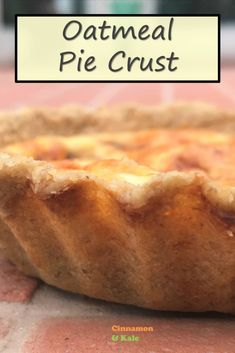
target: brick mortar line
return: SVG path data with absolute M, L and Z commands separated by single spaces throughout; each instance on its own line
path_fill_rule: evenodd
M 61 291 L 53 287 L 51 287 L 45 284 L 36 292 L 30 304 L 31 310 L 32 313 L 39 310 L 42 314 L 45 310 L 45 314 L 48 315 L 48 307 L 50 315 L 54 314 L 58 316 L 62 316 L 67 315 L 73 317 L 77 316 L 82 317 L 88 317 L 97 316 L 95 317 L 105 316 L 109 317 L 115 315 L 130 315 L 134 314 L 138 316 L 146 315 L 147 317 L 150 311 L 139 308 L 132 306 L 128 306 L 120 304 L 111 303 L 82 296 Z M 45 302 L 48 306 L 46 308 Z
M 160 92 L 161 92 L 161 103 L 167 103 L 171 102 L 174 98 L 174 88 L 172 84 L 168 83 L 163 83 L 165 84 L 162 84 Z
M 1 302 L 0 304 L 1 310 L 1 314 L 4 318 L 5 319 L 10 321 L 10 330 L 6 337 L 4 338 L 2 343 L 0 343 L 0 352 L 5 353 L 17 353 L 16 350 L 19 350 L 15 347 L 19 347 L 19 337 L 18 337 L 27 325 L 25 325 L 25 318 L 27 313 L 28 307 L 27 309 L 27 304 L 17 303 L 7 303 Z

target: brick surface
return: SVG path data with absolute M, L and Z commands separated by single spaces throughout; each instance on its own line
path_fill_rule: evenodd
M 154 342 L 150 342 L 157 333 L 151 333 L 139 334 L 143 341 L 135 342 L 112 342 L 112 335 L 121 336 L 120 333 L 112 332 L 112 326 L 118 324 L 117 319 L 109 320 L 103 318 L 99 318 L 87 320 L 87 319 L 64 318 L 58 319 L 43 320 L 32 334 L 25 344 L 22 353 L 66 353 L 64 352 L 74 353 L 107 352 L 123 352 L 127 353 L 132 352 L 142 352 L 147 343 L 147 348 L 153 350 L 154 346 Z M 125 320 L 125 325 L 129 324 L 133 325 L 133 321 Z M 123 325 L 123 320 L 121 320 L 120 324 Z
M 229 108 L 235 106 L 235 67 L 225 68 L 221 70 L 221 83 L 183 84 L 172 84 L 166 83 L 160 84 L 146 83 L 140 84 L 136 83 L 124 84 L 101 84 L 85 84 L 81 83 L 61 84 L 45 84 L 41 83 L 21 84 L 14 83 L 14 71 L 10 69 L 4 71 L 0 69 L 0 109 L 11 108 L 16 108 L 29 105 L 47 105 L 56 106 L 71 103 L 75 103 L 96 106 L 107 104 L 120 104 L 128 102 L 135 102 L 139 104 L 148 104 L 150 105 L 169 102 L 177 100 L 199 100 Z
M 186 101 L 201 101 L 216 105 L 221 107 L 230 108 L 235 107 L 235 100 L 231 98 L 231 95 L 226 91 L 227 87 L 227 80 L 219 84 L 214 84 L 216 83 L 210 84 L 206 83 L 202 84 L 184 83 L 186 84 L 174 84 L 174 89 L 173 96 L 175 100 Z M 230 93 L 232 90 L 234 95 L 235 89 L 230 88 Z
M 0 301 L 15 302 L 26 302 L 30 300 L 34 292 L 38 285 L 38 281 L 34 279 L 24 276 L 21 272 L 17 270 L 15 266 L 10 263 L 6 258 L 0 255 Z
M 22 348 L 22 353 L 88 353 L 94 352 L 99 353 L 111 352 L 136 353 L 235 353 L 235 319 L 224 318 L 220 317 L 186 317 L 176 318 L 176 316 L 169 317 L 147 318 L 143 319 L 141 316 L 134 319 L 115 318 L 107 320 L 102 318 L 92 320 L 71 318 L 54 318 L 42 321 L 33 331 Z M 112 325 L 129 326 L 153 326 L 154 332 L 136 333 L 112 332 Z M 140 341 L 123 341 L 128 338 L 122 335 L 134 336 L 138 336 Z M 112 342 L 112 335 L 118 336 L 118 342 Z

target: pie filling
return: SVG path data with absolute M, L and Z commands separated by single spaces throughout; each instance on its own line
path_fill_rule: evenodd
M 138 185 L 145 183 L 148 178 L 157 172 L 178 171 L 196 171 L 205 174 L 212 179 L 220 182 L 224 184 L 235 185 L 235 137 L 207 130 L 191 129 L 172 130 L 156 129 L 144 131 L 112 133 L 103 133 L 88 135 L 78 135 L 70 137 L 54 136 L 41 136 L 34 139 L 15 144 L 8 145 L 3 150 L 10 154 L 18 154 L 31 157 L 37 160 L 45 160 L 50 162 L 58 169 L 86 170 L 106 178 L 114 174 L 130 183 Z M 120 163 L 119 160 L 131 160 L 127 163 Z

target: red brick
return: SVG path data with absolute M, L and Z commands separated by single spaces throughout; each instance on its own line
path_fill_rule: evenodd
M 52 106 L 72 104 L 79 104 L 83 105 L 87 104 L 97 96 L 97 95 L 102 94 L 105 84 L 91 84 L 93 83 L 86 84 L 82 84 L 71 84 L 70 86 L 66 86 L 62 84 L 54 87 L 55 94 L 52 96 L 49 92 L 48 96 L 49 97 L 45 96 L 44 98 L 40 96 L 35 98 L 38 102 L 40 104 L 52 105 Z M 45 90 L 49 91 L 48 86 L 45 85 Z M 65 91 L 65 86 L 67 88 Z
M 173 84 L 174 92 L 174 99 L 181 101 L 202 101 L 214 105 L 227 108 L 234 107 L 234 103 L 229 96 L 224 93 L 222 88 L 226 83 L 215 84 L 217 83 L 210 84 L 206 83 L 201 84 L 185 83 L 183 84 Z M 219 91 L 218 86 L 215 85 L 220 85 L 220 89 Z
M 177 317 L 177 314 L 169 317 L 158 317 L 156 312 L 156 318 L 138 316 L 126 319 L 122 317 L 112 319 L 96 318 L 91 319 L 65 318 L 52 318 L 41 322 L 33 331 L 23 347 L 22 353 L 81 353 L 104 353 L 108 352 L 143 353 L 197 353 L 207 353 L 211 352 L 216 353 L 235 353 L 235 319 L 216 317 Z M 137 333 L 130 333 L 140 337 L 140 342 L 112 342 L 111 339 L 112 334 L 120 335 L 125 333 L 117 333 L 112 332 L 112 325 L 139 326 L 152 326 L 155 332 Z
M 166 83 L 162 84 L 134 84 L 136 83 L 125 85 L 119 90 L 115 91 L 116 84 L 73 84 L 66 86 L 63 84 L 23 84 L 19 85 L 14 82 L 14 74 L 13 70 L 1 70 L 0 75 L 0 108 L 7 108 L 25 105 L 55 105 L 76 102 L 83 104 L 87 104 L 95 99 L 96 103 L 107 104 L 117 104 L 125 102 L 135 102 L 139 104 L 156 104 L 173 100 L 202 100 L 214 104 L 227 107 L 234 107 L 234 99 L 231 98 L 234 91 L 235 73 L 234 68 L 222 68 L 222 78 L 221 83 L 215 84 L 175 84 L 168 86 Z M 108 88 L 113 94 L 105 96 Z M 228 95 L 227 90 L 230 90 Z
M 6 337 L 9 332 L 10 328 L 10 323 L 4 319 L 0 318 L 0 341 L 5 337 Z
M 26 302 L 30 300 L 32 296 L 38 285 L 38 281 L 34 279 L 27 277 L 21 273 L 18 269 L 5 258 L 0 254 L 0 301 L 15 302 Z

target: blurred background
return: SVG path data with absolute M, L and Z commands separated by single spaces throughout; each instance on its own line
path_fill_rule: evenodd
M 215 0 L 211 1 L 197 0 L 84 0 L 0 0 L 0 108 L 40 104 L 51 105 L 76 102 L 93 106 L 131 101 L 146 104 L 156 104 L 160 102 L 166 102 L 177 99 L 184 100 L 201 100 L 225 106 L 235 106 L 235 0 Z M 101 14 L 109 14 L 221 14 L 221 50 L 222 70 L 221 83 L 205 84 L 171 84 L 167 83 L 159 84 L 67 84 L 24 84 L 14 83 L 14 14 Z M 190 43 L 187 43 L 190 49 Z

